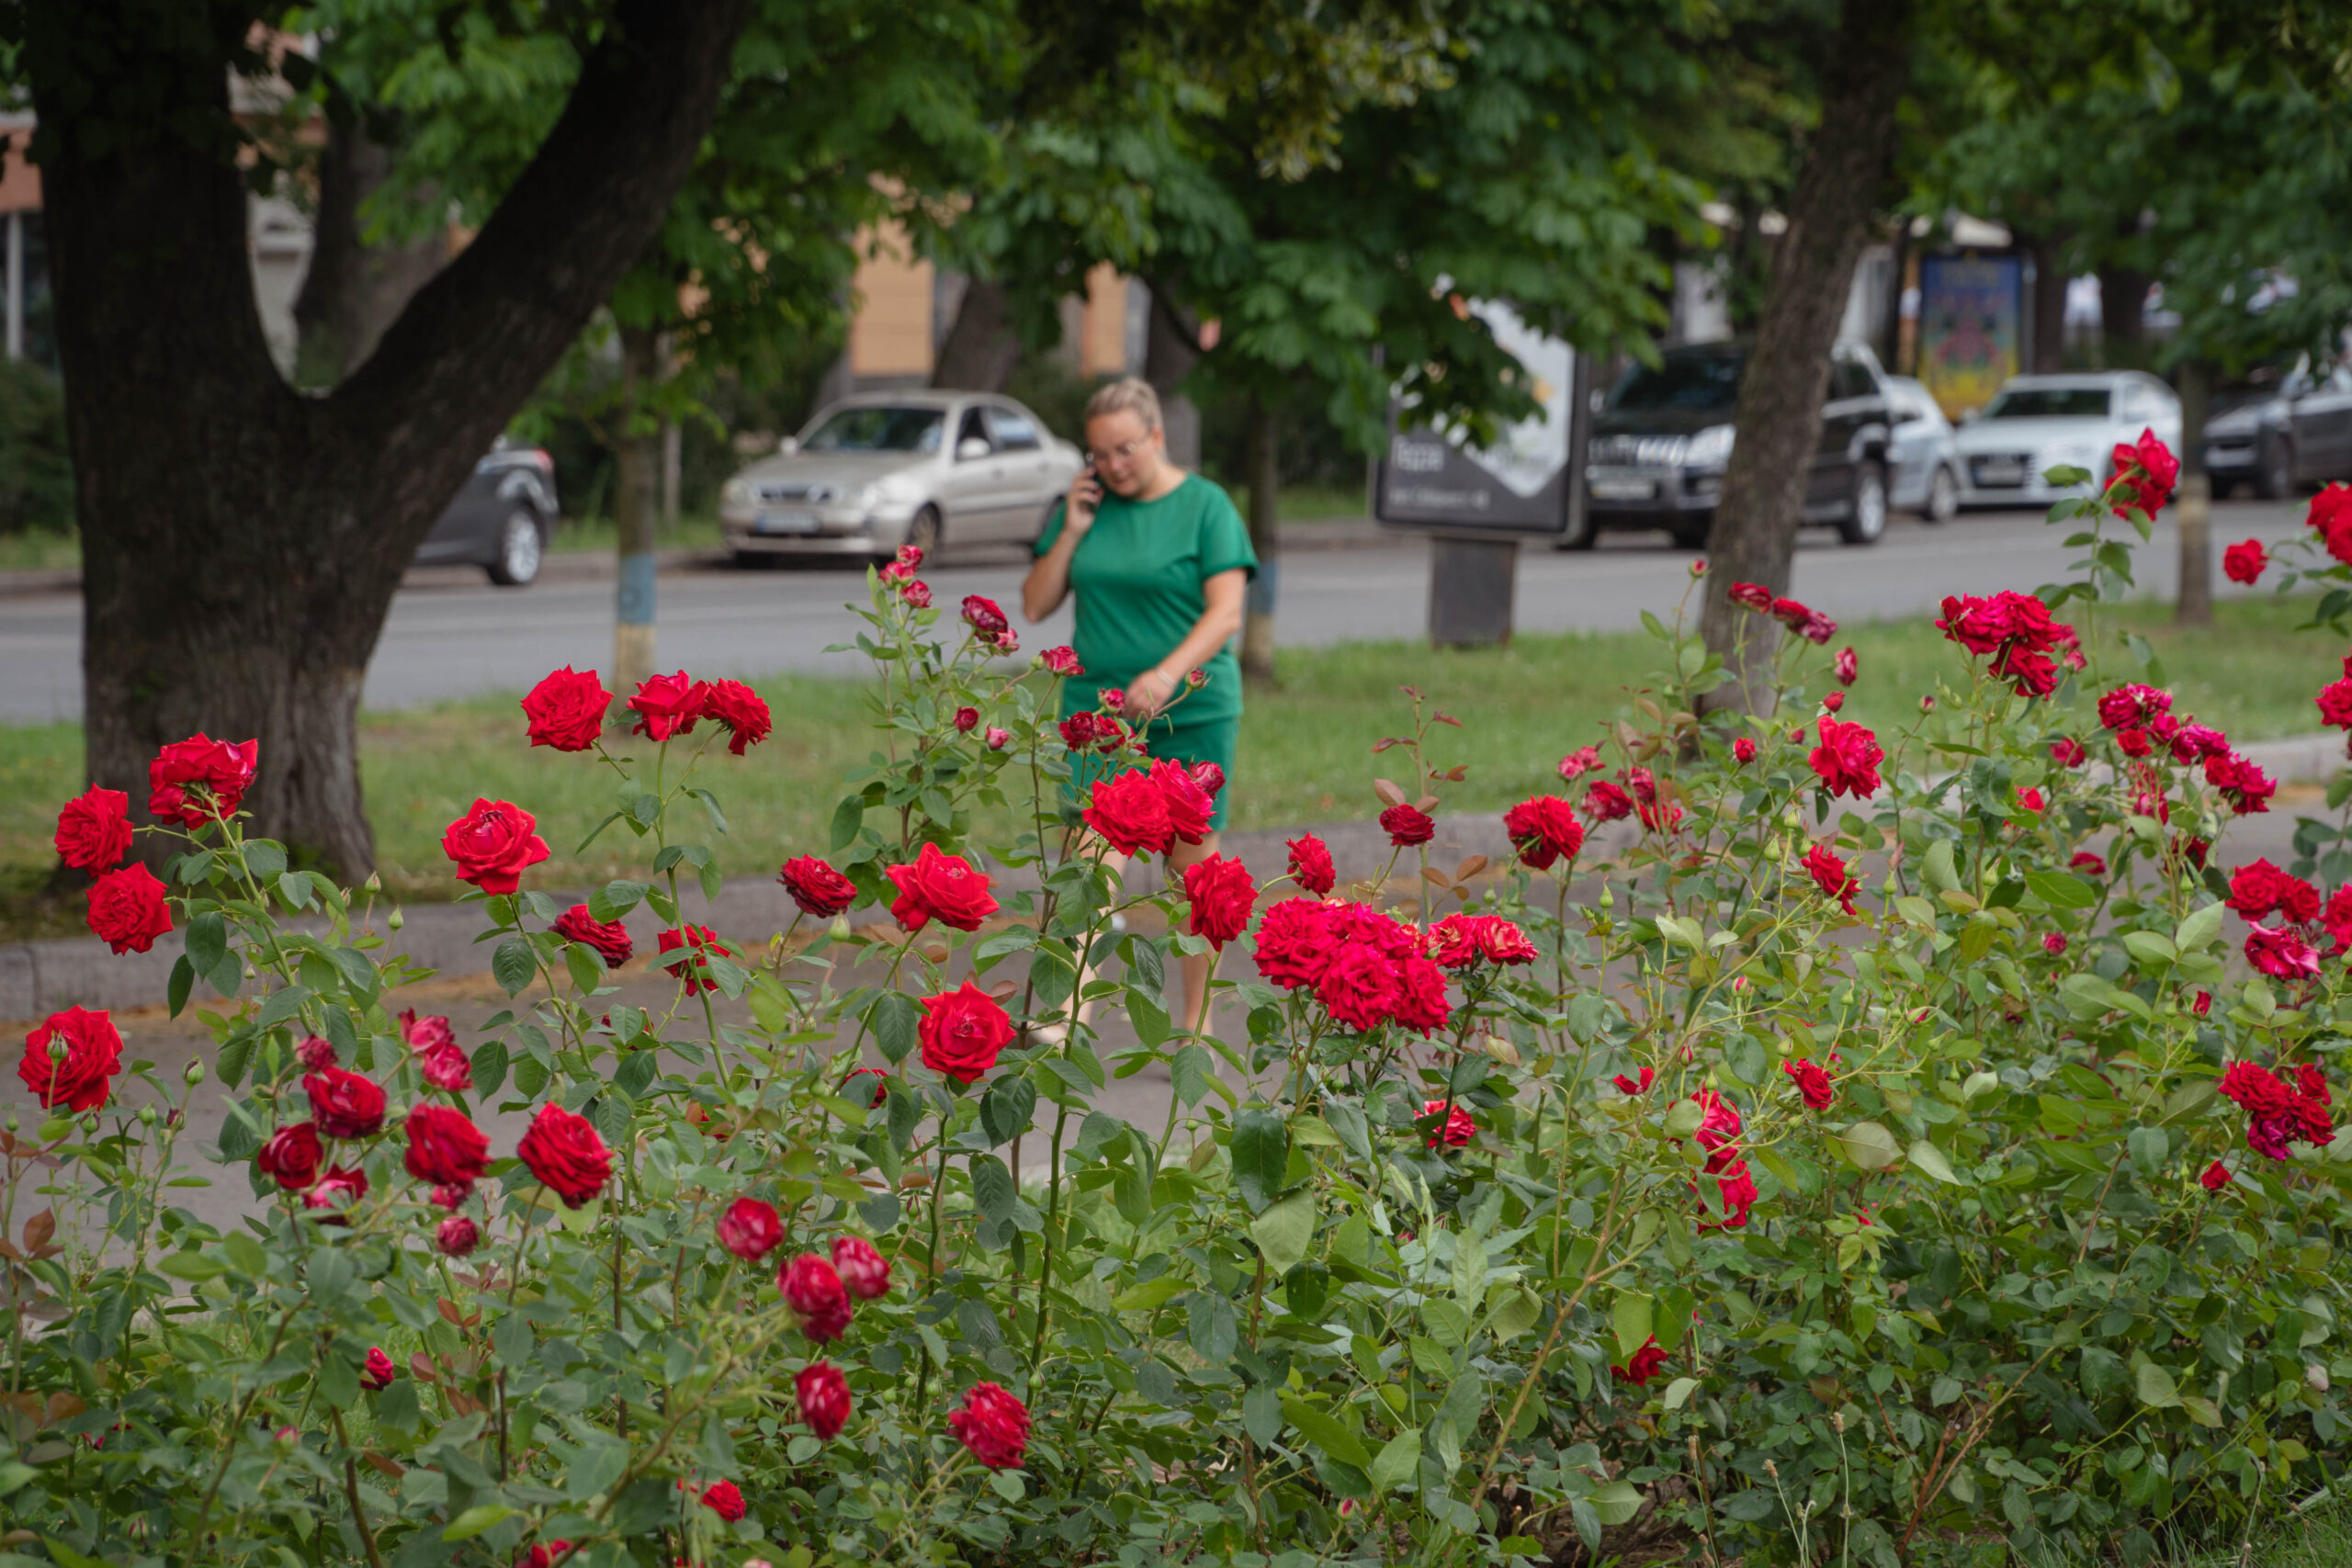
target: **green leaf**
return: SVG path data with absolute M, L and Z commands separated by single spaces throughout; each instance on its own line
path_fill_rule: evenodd
M 2169 1156 L 2170 1143 L 2167 1134 L 2161 1126 L 2134 1127 L 2127 1136 L 2127 1145 L 2131 1160 L 2142 1175 L 2152 1178 L 2159 1176 Z
M 185 1009 L 192 990 L 197 972 L 188 955 L 184 952 L 175 962 L 167 985 L 167 999 L 170 1017 L 176 1019 Z
M 1954 862 L 1954 844 L 1952 840 L 1939 838 L 1931 843 L 1923 858 L 1921 873 L 1922 882 L 1931 890 L 1940 892 L 1958 888 L 1959 883 Z
M 1604 1525 L 1616 1526 L 1627 1523 L 1638 1513 L 1643 1502 L 1642 1495 L 1633 1483 L 1621 1480 L 1607 1483 L 1590 1494 L 1590 1502 Z
M 2135 1391 L 2142 1403 L 2154 1408 L 2172 1408 L 2180 1406 L 2181 1399 L 2173 1379 L 2163 1368 L 2152 1360 L 2142 1360 L 2134 1371 Z
M 474 1539 L 503 1520 L 514 1515 L 518 1510 L 503 1505 L 485 1504 L 469 1507 L 458 1515 L 442 1532 L 444 1541 L 453 1542 Z
M 1271 1272 L 1280 1275 L 1305 1260 L 1316 1229 L 1317 1217 L 1312 1192 L 1305 1188 L 1271 1205 L 1251 1224 L 1250 1230 Z
M 1667 1117 L 1663 1130 L 1664 1136 L 1670 1139 L 1685 1139 L 1696 1132 L 1703 1119 L 1704 1111 L 1695 1100 L 1686 1099 L 1677 1103 Z
M 1282 1397 L 1283 1413 L 1292 1427 L 1333 1458 L 1370 1472 L 1374 1461 L 1359 1438 L 1335 1417 L 1295 1395 L 1285 1393 Z
M 990 1154 L 972 1156 L 969 1169 L 976 1205 L 985 1218 L 1001 1225 L 1012 1218 L 1017 1190 L 1009 1171 L 1002 1162 Z
M 1117 1312 L 1155 1310 L 1189 1288 L 1189 1282 L 1175 1274 L 1167 1274 L 1132 1287 L 1114 1297 L 1110 1304 Z
M 983 1096 L 979 1107 L 980 1123 L 993 1145 L 1003 1145 L 1012 1141 L 1029 1129 L 1038 1096 L 1035 1084 L 1026 1078 L 1007 1075 L 995 1080 Z
M 2225 906 L 2217 902 L 2204 905 L 2183 919 L 2177 927 L 2173 940 L 2176 950 L 2185 953 L 2202 949 L 2220 935 Z
M 610 923 L 618 919 L 643 899 L 647 889 L 644 884 L 628 880 L 616 879 L 592 893 L 588 900 L 588 908 L 592 917 L 601 922 Z
M 582 993 L 592 993 L 603 984 L 605 973 L 600 955 L 582 943 L 568 941 L 563 947 L 563 954 L 567 972 L 576 988 Z
M 1375 1489 L 1385 1493 L 1413 1479 L 1418 1473 L 1421 1453 L 1421 1434 L 1418 1428 L 1410 1428 L 1401 1433 L 1384 1446 L 1366 1469 Z
M 881 1054 L 893 1065 L 902 1062 L 917 1044 L 921 1013 L 916 1000 L 902 992 L 885 992 L 876 1002 L 867 1018 Z
M 160 1271 L 175 1278 L 198 1282 L 219 1277 L 228 1271 L 226 1266 L 218 1260 L 193 1251 L 183 1251 L 164 1255 L 156 1264 Z
M 1165 1009 L 1139 986 L 1129 986 L 1126 990 L 1125 1000 L 1128 1013 L 1137 1037 L 1147 1050 L 1157 1051 L 1168 1039 L 1171 1031 L 1170 1020 Z
M 865 802 L 861 795 L 843 797 L 838 804 L 832 816 L 830 830 L 830 852 L 837 854 L 850 845 L 856 838 L 861 829 Z
M 2038 870 L 2026 872 L 2025 881 L 2035 896 L 2052 908 L 2069 910 L 2089 908 L 2098 904 L 2099 897 L 2097 887 L 2073 873 Z
M 1733 1038 L 1724 1049 L 1724 1065 L 1734 1077 L 1751 1087 L 1762 1086 L 1770 1069 L 1770 1061 L 1763 1046 L 1749 1035 L 1740 1034 Z
M 1858 1168 L 1871 1170 L 1887 1168 L 1904 1156 L 1902 1147 L 1886 1127 L 1875 1122 L 1863 1122 L 1857 1123 L 1837 1135 L 1837 1142 L 1845 1157 Z
M 1237 1113 L 1231 1136 L 1231 1160 L 1237 1190 L 1252 1213 L 1262 1211 L 1281 1190 L 1287 1163 L 1289 1143 L 1287 1128 L 1281 1114 L 1270 1108 L 1251 1107 Z
M 1700 1380 L 1686 1376 L 1674 1379 L 1668 1385 L 1664 1395 L 1664 1408 L 1669 1411 L 1679 1410 L 1700 1386 Z
M 1627 1362 L 1652 1337 L 1654 1308 L 1653 1299 L 1644 1293 L 1621 1291 L 1616 1293 L 1612 1306 L 1612 1322 L 1621 1364 Z
M 1961 1185 L 1960 1179 L 1941 1150 L 1927 1138 L 1914 1140 L 1907 1152 L 1909 1164 L 1935 1180 L 1949 1185 Z
M 1188 1340 L 1194 1352 L 1211 1365 L 1222 1367 L 1231 1360 L 1238 1343 L 1238 1318 L 1233 1302 L 1220 1292 L 1204 1290 L 1193 1292 L 1188 1303 Z
M 516 996 L 532 983 L 536 971 L 536 959 L 530 943 L 521 937 L 510 937 L 499 943 L 492 955 L 492 969 L 494 979 L 510 998 Z

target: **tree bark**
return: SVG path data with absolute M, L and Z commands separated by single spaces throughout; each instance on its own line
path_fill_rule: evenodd
M 2146 302 L 2154 281 L 2148 273 L 2119 262 L 2100 266 L 2097 272 L 2101 287 L 2102 360 L 2111 367 L 2139 367 L 2144 358 L 2144 318 Z M 2136 211 L 2116 219 L 2114 232 L 2117 242 L 2128 244 L 2141 232 L 2140 214 Z
M 1752 581 L 1786 593 L 1796 531 L 1816 447 L 1833 349 L 1875 201 L 1888 175 L 1907 55 L 1910 15 L 1907 0 L 1845 0 L 1821 89 L 1823 112 L 1788 209 L 1754 344 L 1744 372 L 1736 417 L 1736 435 L 1712 533 L 1702 628 L 1708 647 L 1735 660 L 1743 614 L 1725 596 L 1732 582 Z M 1763 708 L 1771 694 L 1755 684 L 1777 639 L 1777 627 L 1758 617 L 1747 617 L 1748 665 L 1710 696 L 1709 707 Z
M 1253 395 L 1250 411 L 1248 525 L 1251 545 L 1261 565 L 1257 578 L 1249 585 L 1238 660 L 1245 680 L 1270 682 L 1274 678 L 1275 623 L 1280 564 L 1277 525 L 1280 442 L 1279 414 Z
M 2024 361 L 2032 374 L 2052 374 L 2063 370 L 2066 299 L 2068 280 L 2063 262 L 2065 240 L 2064 235 L 2038 234 L 2029 235 L 2019 232 L 2016 236 L 2030 253 L 2036 271 L 2031 309 L 2032 337 Z
M 1150 286 L 1144 377 L 1160 398 L 1169 459 L 1181 468 L 1196 470 L 1201 461 L 1201 424 L 1198 408 L 1178 389 L 1200 360 L 1199 326 L 1165 294 L 1160 284 Z
M 618 0 L 554 129 L 474 242 L 413 297 L 364 363 L 327 397 L 300 396 L 277 374 L 263 336 L 246 255 L 246 209 L 227 84 L 249 17 L 164 25 L 155 0 L 90 0 L 27 10 L 21 55 L 40 118 L 33 152 L 41 166 L 85 573 L 85 738 L 88 778 L 147 800 L 146 766 L 160 746 L 196 732 L 261 743 L 257 776 L 244 801 L 259 833 L 287 841 L 299 859 L 356 880 L 375 863 L 356 764 L 355 724 L 363 679 L 393 592 L 421 540 L 510 415 L 548 372 L 656 230 L 709 127 L 747 0 Z
M 974 277 L 967 284 L 955 319 L 936 358 L 930 384 L 936 388 L 996 392 L 1004 391 L 1020 362 L 1022 347 L 1012 319 L 1008 287 L 1003 283 Z
M 2179 553 L 2176 624 L 2190 626 L 2210 626 L 2212 619 L 2212 554 L 2211 536 L 2211 485 L 2204 453 L 2205 431 L 2210 405 L 2211 367 L 2205 360 L 2185 360 L 2179 369 L 2179 390 L 2182 412 L 2179 484 L 2175 504 Z
M 388 326 L 446 261 L 446 243 L 438 233 L 415 241 L 370 245 L 362 237 L 360 209 L 390 175 L 390 151 L 369 138 L 356 118 L 346 127 L 331 124 L 317 166 L 318 197 L 311 257 L 292 310 L 299 333 L 295 382 L 304 388 L 331 389 L 368 358 Z
M 624 401 L 617 421 L 616 519 L 617 565 L 614 663 L 616 691 L 630 694 L 654 672 L 656 651 L 656 550 L 663 444 L 661 424 L 651 417 L 646 404 L 666 371 L 666 336 L 656 328 L 624 326 L 619 329 Z

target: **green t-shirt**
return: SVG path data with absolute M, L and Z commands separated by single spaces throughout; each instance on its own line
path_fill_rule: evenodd
M 1076 600 L 1073 647 L 1087 674 L 1065 684 L 1064 714 L 1095 708 L 1100 689 L 1125 686 L 1176 649 L 1205 612 L 1204 581 L 1237 567 L 1255 577 L 1258 566 L 1244 521 L 1222 488 L 1196 475 L 1187 475 L 1173 491 L 1155 501 L 1140 502 L 1106 493 L 1092 525 L 1073 551 L 1069 581 Z M 1209 683 L 1177 705 L 1169 718 L 1178 725 L 1238 717 L 1242 707 L 1240 677 L 1229 644 L 1204 665 Z M 1042 557 L 1063 531 L 1063 506 L 1057 505 L 1034 549 Z

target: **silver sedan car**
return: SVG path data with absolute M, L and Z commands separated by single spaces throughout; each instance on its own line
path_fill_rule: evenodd
M 1037 537 L 1055 502 L 1064 493 L 1084 461 L 1078 448 L 1050 434 L 1033 412 L 1009 398 L 989 394 L 917 389 L 854 396 L 821 410 L 798 437 L 786 437 L 777 454 L 742 468 L 722 490 L 718 515 L 728 544 L 741 563 L 789 555 L 887 558 L 910 542 L 932 555 L 949 546 L 1025 546 Z

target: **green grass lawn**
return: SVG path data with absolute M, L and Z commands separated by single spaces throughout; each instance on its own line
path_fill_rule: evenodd
M 1417 643 L 1387 641 L 1283 650 L 1276 686 L 1250 694 L 1232 796 L 1233 826 L 1265 829 L 1374 814 L 1373 777 L 1399 775 L 1409 765 L 1396 754 L 1374 758 L 1373 743 L 1408 728 L 1410 709 L 1398 688 L 1411 683 L 1463 726 L 1435 729 L 1430 754 L 1439 765 L 1466 764 L 1466 780 L 1445 793 L 1449 809 L 1494 810 L 1555 784 L 1555 764 L 1568 749 L 1597 741 L 1657 662 L 1660 645 L 1641 634 L 1524 636 L 1504 649 L 1433 651 Z M 581 886 L 640 867 L 636 840 L 613 831 L 582 855 L 579 842 L 612 803 L 610 774 L 594 762 L 527 747 L 514 699 L 505 696 L 364 716 L 359 738 L 365 784 L 386 880 L 409 898 L 454 896 L 438 837 L 476 795 L 514 800 L 537 813 L 555 858 L 539 872 L 540 886 Z M 741 760 L 718 755 L 704 767 L 731 821 L 719 851 L 729 874 L 770 874 L 786 854 L 821 850 L 842 773 L 863 761 L 875 744 L 861 682 L 788 675 L 758 683 L 779 717 L 779 735 Z M 2250 740 L 2309 732 L 2318 727 L 2310 694 L 2338 672 L 2339 649 L 2326 634 L 2291 634 L 2304 604 L 2265 599 L 2224 604 L 2218 626 L 2202 634 L 2175 632 L 2161 607 L 2132 606 L 2120 614 L 2155 643 L 2182 710 Z M 0 727 L 0 928 L 78 931 L 78 908 L 38 915 L 29 895 L 49 871 L 55 807 L 83 785 L 78 726 Z M 1905 724 L 1937 680 L 1965 681 L 1966 664 L 1925 619 L 1847 627 L 1862 669 L 1845 714 L 1884 729 Z

